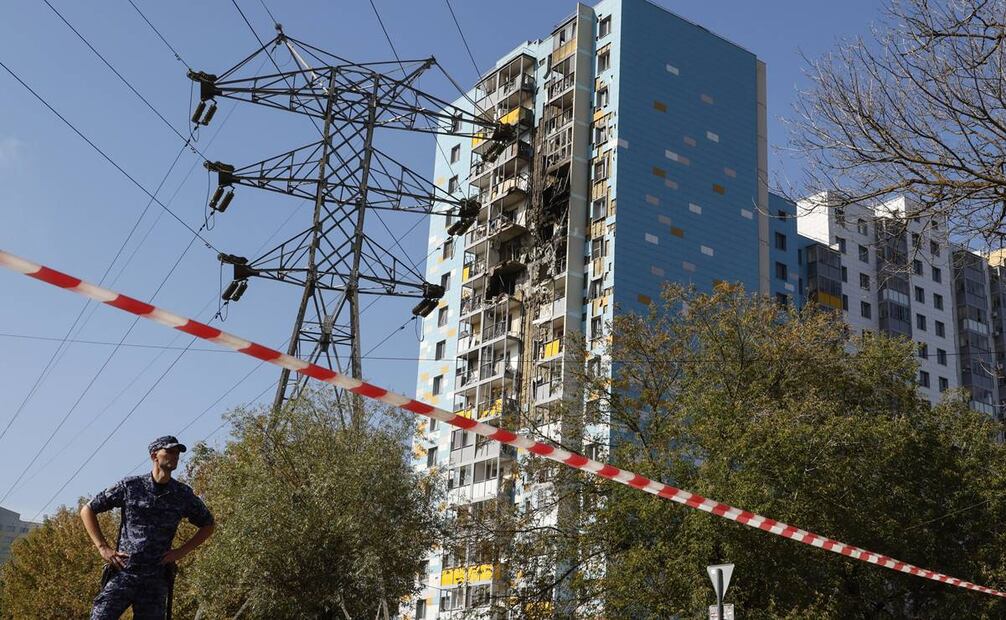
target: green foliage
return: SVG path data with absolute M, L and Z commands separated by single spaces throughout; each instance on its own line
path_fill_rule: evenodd
M 90 542 L 77 512 L 63 506 L 41 526 L 13 543 L 10 559 L 0 567 L 0 620 L 15 620 L 36 618 L 89 619 L 92 599 L 98 594 L 103 561 Z M 118 527 L 117 517 L 106 513 L 98 517 L 104 532 L 114 534 Z
M 343 428 L 334 410 L 338 406 L 312 398 L 293 404 L 276 417 L 241 410 L 231 414 L 235 438 L 221 453 L 199 448 L 189 469 L 195 487 L 215 512 L 219 530 L 189 569 L 182 598 L 197 601 L 208 617 L 231 617 L 241 610 L 241 618 L 352 618 L 374 616 L 382 599 L 393 609 L 400 598 L 412 593 L 422 558 L 437 538 L 439 522 L 435 507 L 436 487 L 412 473 L 406 452 L 407 426 L 402 420 L 385 416 L 379 427 L 358 431 Z
M 648 476 L 817 533 L 977 583 L 1004 583 L 1003 536 L 997 517 L 1006 506 L 1005 448 L 994 440 L 998 428 L 986 417 L 970 412 L 959 394 L 935 408 L 917 397 L 912 343 L 878 336 L 847 343 L 843 324 L 831 315 L 810 310 L 783 317 L 771 301 L 746 296 L 740 288 L 721 286 L 711 295 L 697 295 L 678 288 L 667 288 L 664 307 L 647 316 L 619 318 L 613 327 L 614 381 L 588 378 L 588 389 L 599 395 L 622 439 L 613 447 L 613 462 Z M 604 499 L 586 527 L 585 544 L 602 548 L 609 559 L 600 588 L 611 617 L 667 617 L 693 614 L 713 600 L 703 567 L 723 561 L 737 564 L 729 595 L 744 618 L 998 617 L 1005 612 L 999 600 L 872 566 L 777 537 L 617 485 L 603 483 Z

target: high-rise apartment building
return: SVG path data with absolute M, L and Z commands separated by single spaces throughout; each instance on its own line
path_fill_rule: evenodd
M 426 279 L 447 290 L 437 309 L 424 322 L 416 393 L 422 400 L 502 427 L 533 430 L 572 447 L 603 456 L 608 429 L 596 426 L 565 433 L 554 415 L 558 403 L 584 404 L 571 379 L 571 370 L 585 363 L 583 352 L 568 345 L 574 335 L 586 343 L 588 364 L 603 353 L 604 326 L 618 313 L 645 311 L 669 280 L 708 290 L 718 281 L 741 282 L 749 292 L 800 305 L 810 301 L 834 309 L 854 335 L 880 333 L 912 339 L 919 359 L 919 391 L 935 404 L 949 388 L 967 388 L 973 409 L 1001 418 L 1006 392 L 1006 264 L 999 256 L 988 259 L 950 242 L 945 221 L 921 221 L 905 198 L 872 207 L 829 208 L 827 194 L 810 198 L 797 205 L 768 191 L 765 65 L 752 53 L 645 0 L 601 0 L 592 6 L 581 5 L 546 38 L 525 42 L 499 60 L 457 104 L 513 126 L 515 139 L 504 145 L 488 138 L 438 138 L 434 182 L 454 195 L 475 197 L 481 206 L 477 217 L 432 219 Z M 436 468 L 448 481 L 448 508 L 478 515 L 494 497 L 535 509 L 551 490 L 550 481 L 515 480 L 508 474 L 521 454 L 468 432 L 420 421 L 414 448 L 416 469 Z M 402 611 L 414 618 L 448 618 L 506 598 L 508 584 L 494 558 L 475 548 L 430 551 L 421 594 Z M 582 445 L 583 437 L 601 438 L 597 445 Z
M 707 290 L 718 280 L 742 282 L 749 291 L 795 301 L 801 284 L 794 205 L 767 192 L 765 66 L 754 54 L 645 0 L 602 0 L 593 6 L 577 5 L 574 13 L 543 39 L 526 42 L 502 58 L 458 104 L 514 126 L 517 139 L 502 148 L 491 140 L 441 137 L 436 148 L 435 183 L 454 194 L 477 197 L 482 209 L 474 220 L 435 219 L 431 222 L 427 279 L 447 289 L 438 309 L 424 320 L 417 391 L 422 400 L 510 429 L 532 426 L 545 435 L 578 447 L 582 433 L 567 437 L 551 415 L 562 399 L 583 402 L 569 381 L 570 370 L 585 359 L 568 344 L 573 334 L 582 337 L 592 356 L 601 353 L 603 326 L 618 312 L 637 312 L 657 300 L 665 281 L 690 283 Z M 532 507 L 550 483 L 515 484 L 506 474 L 520 454 L 466 432 L 423 422 L 414 447 L 416 468 L 437 467 L 448 479 L 450 506 L 478 513 L 481 502 L 497 497 Z M 456 610 L 478 608 L 507 590 L 493 559 L 471 550 L 460 555 L 435 549 L 430 555 L 422 593 L 407 612 L 416 618 L 448 618 Z M 605 428 L 588 428 L 587 435 L 605 438 Z
M 942 392 L 962 385 L 959 345 L 960 332 L 955 317 L 959 307 L 955 284 L 958 271 L 955 265 L 969 255 L 984 265 L 983 259 L 948 242 L 946 222 L 933 221 L 922 222 L 914 218 L 911 204 L 902 198 L 876 207 L 829 208 L 827 196 L 817 196 L 801 202 L 798 230 L 803 248 L 807 298 L 840 311 L 852 334 L 877 333 L 908 338 L 915 342 L 919 367 L 919 391 L 933 403 L 939 402 Z M 985 411 L 995 402 L 990 392 L 975 395 L 974 408 Z M 988 295 L 983 293 L 983 303 L 970 296 L 967 304 L 988 303 Z M 987 311 L 982 315 L 987 330 Z

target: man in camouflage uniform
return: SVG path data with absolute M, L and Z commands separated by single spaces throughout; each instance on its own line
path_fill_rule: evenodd
M 116 620 L 132 605 L 135 620 L 161 620 L 165 619 L 169 585 L 169 572 L 174 564 L 206 540 L 213 532 L 214 520 L 206 506 L 190 487 L 171 478 L 177 467 L 180 453 L 187 449 L 170 435 L 155 439 L 148 447 L 152 465 L 151 473 L 124 479 L 96 496 L 81 508 L 81 518 L 90 537 L 104 560 L 115 570 L 94 601 L 91 620 Z M 117 549 L 110 548 L 101 530 L 96 515 L 117 507 L 121 508 L 123 523 Z M 178 524 L 183 517 L 199 528 L 196 534 L 176 550 L 171 548 Z

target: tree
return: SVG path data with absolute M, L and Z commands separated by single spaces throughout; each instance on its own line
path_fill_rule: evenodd
M 64 506 L 37 528 L 13 544 L 9 560 L 0 567 L 0 618 L 7 620 L 38 618 L 86 619 L 90 616 L 91 604 L 99 589 L 103 562 L 90 542 L 77 512 Z M 105 533 L 114 533 L 118 527 L 117 515 L 106 513 L 99 516 L 99 521 Z
M 847 41 L 808 68 L 812 86 L 798 100 L 791 142 L 807 162 L 807 176 L 797 198 L 829 191 L 827 206 L 837 208 L 860 203 L 871 204 L 905 194 L 917 204 L 919 219 L 928 224 L 946 219 L 958 237 L 978 238 L 994 249 L 1002 248 L 1006 229 L 1006 22 L 1006 0 L 890 0 L 885 19 L 873 30 L 872 38 Z
M 200 446 L 188 469 L 195 489 L 203 495 L 218 519 L 218 531 L 190 567 L 180 595 L 191 607 L 195 601 L 207 617 L 278 618 L 373 618 L 383 603 L 393 610 L 400 598 L 413 593 L 423 558 L 439 537 L 438 487 L 411 471 L 405 448 L 408 424 L 388 411 L 375 412 L 379 424 L 361 430 L 342 426 L 336 403 L 318 394 L 290 403 L 280 414 L 239 410 L 231 414 L 235 437 L 221 453 Z
M 613 338 L 606 353 L 612 364 L 601 372 L 585 372 L 579 377 L 591 402 L 582 421 L 589 425 L 600 420 L 611 423 L 609 462 L 655 479 L 846 542 L 967 580 L 994 585 L 1006 583 L 1005 536 L 998 524 L 1006 503 L 1006 448 L 994 438 L 1000 428 L 988 418 L 970 411 L 961 395 L 951 394 L 936 408 L 917 396 L 912 342 L 879 336 L 849 341 L 840 317 L 813 309 L 781 311 L 771 300 L 747 296 L 741 288 L 724 285 L 705 295 L 670 286 L 648 316 L 620 315 L 610 327 Z M 610 482 L 576 473 L 577 485 L 557 484 L 558 494 L 577 495 L 581 511 L 574 527 L 503 532 L 496 538 L 518 592 L 520 617 L 693 617 L 713 601 L 704 566 L 728 561 L 738 565 L 728 597 L 746 618 L 1001 617 L 1005 610 L 1000 600 L 859 562 L 786 540 Z M 535 563 L 578 557 L 566 570 L 535 574 Z M 553 590 L 564 581 L 569 603 L 553 609 Z

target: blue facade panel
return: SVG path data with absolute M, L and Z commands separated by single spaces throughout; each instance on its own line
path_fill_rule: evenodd
M 620 52 L 614 80 L 618 81 L 617 220 L 615 239 L 615 304 L 623 311 L 640 311 L 647 299 L 657 299 L 665 280 L 694 284 L 700 290 L 709 290 L 717 280 L 740 282 L 751 292 L 759 291 L 758 236 L 758 62 L 755 55 L 644 0 L 622 0 Z

